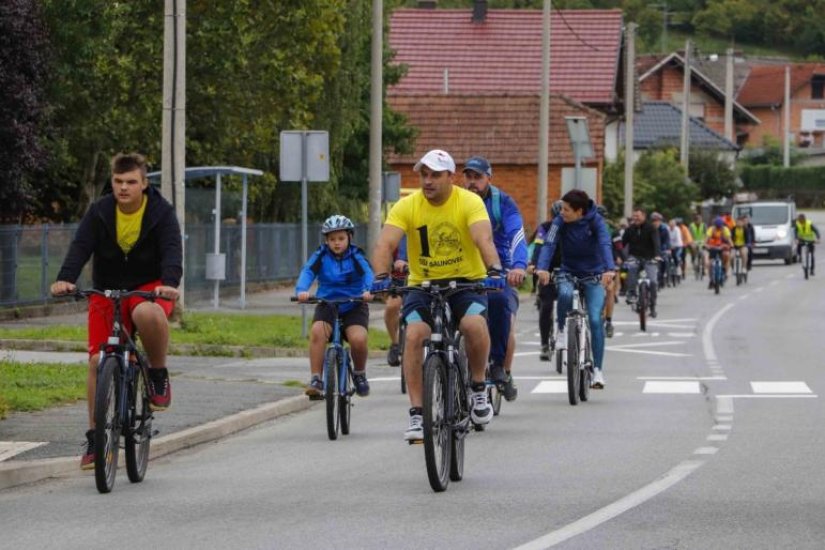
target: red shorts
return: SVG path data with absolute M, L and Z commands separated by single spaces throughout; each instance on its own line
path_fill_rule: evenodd
M 89 298 L 88 321 L 88 351 L 90 356 L 96 355 L 100 350 L 101 344 L 105 343 L 111 332 L 114 319 L 114 311 L 113 302 L 102 296 L 92 294 Z M 131 313 L 137 305 L 148 300 L 144 298 L 134 296 L 121 300 L 121 318 L 123 329 L 129 333 L 132 329 Z M 167 318 L 171 315 L 175 303 L 170 300 L 157 300 L 156 302 L 163 310 Z M 159 279 L 137 287 L 132 290 L 151 291 L 163 284 Z

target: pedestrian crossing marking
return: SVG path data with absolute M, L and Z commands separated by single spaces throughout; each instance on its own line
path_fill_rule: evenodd
M 699 381 L 646 381 L 644 386 L 643 393 L 650 394 L 697 394 L 701 393 Z
M 564 380 L 544 380 L 535 386 L 531 393 L 555 394 L 556 393 L 567 393 L 567 382 Z
M 750 383 L 754 394 L 811 394 L 813 393 L 806 383 L 799 381 L 776 382 L 762 381 L 755 381 Z

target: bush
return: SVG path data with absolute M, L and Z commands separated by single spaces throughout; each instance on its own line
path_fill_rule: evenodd
M 825 203 L 825 166 L 794 166 L 787 168 L 779 166 L 761 165 L 763 166 L 747 166 L 742 168 L 741 177 L 745 190 L 754 192 L 761 198 L 785 198 L 793 195 L 799 207 L 822 207 Z

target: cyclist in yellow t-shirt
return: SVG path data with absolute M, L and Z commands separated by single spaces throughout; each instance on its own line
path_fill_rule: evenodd
M 421 189 L 398 201 L 389 213 L 373 252 L 372 262 L 376 277 L 376 287 L 388 281 L 393 252 L 406 234 L 410 285 L 418 285 L 424 281 L 449 280 L 482 280 L 486 277 L 500 288 L 504 287 L 503 271 L 493 240 L 491 223 L 484 203 L 478 195 L 454 185 L 455 161 L 443 150 L 431 150 L 413 168 L 420 175 Z M 453 294 L 449 301 L 454 318 L 467 343 L 468 360 L 471 373 L 473 406 L 470 416 L 476 424 L 486 424 L 492 419 L 493 411 L 488 401 L 484 380 L 490 345 L 490 338 L 485 317 L 487 306 L 486 296 L 470 291 Z M 409 427 L 404 436 L 407 441 L 415 442 L 423 439 L 423 406 L 422 346 L 433 330 L 429 323 L 429 299 L 422 293 L 411 293 L 404 296 L 403 315 L 407 324 L 403 363 L 411 407 Z

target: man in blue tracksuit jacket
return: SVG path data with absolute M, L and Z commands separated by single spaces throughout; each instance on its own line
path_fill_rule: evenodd
M 503 384 L 504 396 L 509 402 L 517 398 L 517 390 L 512 379 L 511 371 L 513 354 L 515 346 L 515 337 L 512 329 L 519 302 L 517 288 L 522 283 L 525 276 L 528 259 L 528 254 L 523 225 L 523 220 L 517 205 L 511 197 L 491 184 L 492 168 L 488 160 L 480 156 L 473 156 L 465 162 L 463 171 L 464 179 L 464 187 L 482 197 L 492 224 L 494 243 L 503 267 L 508 273 L 507 277 L 509 285 L 503 291 L 488 294 L 488 324 L 491 340 L 491 378 Z
M 562 248 L 561 268 L 557 279 L 558 291 L 558 302 L 557 319 L 559 330 L 556 349 L 566 349 L 567 344 L 565 328 L 566 315 L 572 307 L 573 289 L 573 278 L 588 278 L 583 288 L 592 341 L 591 342 L 595 369 L 592 387 L 598 389 L 604 388 L 604 378 L 602 372 L 605 334 L 601 316 L 604 305 L 606 287 L 615 275 L 611 239 L 604 219 L 598 212 L 595 204 L 583 190 L 573 190 L 563 195 L 561 215 L 554 218 L 551 227 L 542 247 L 537 265 L 537 273 L 541 284 L 548 284 L 550 276 L 549 267 L 556 247 L 560 244 Z

